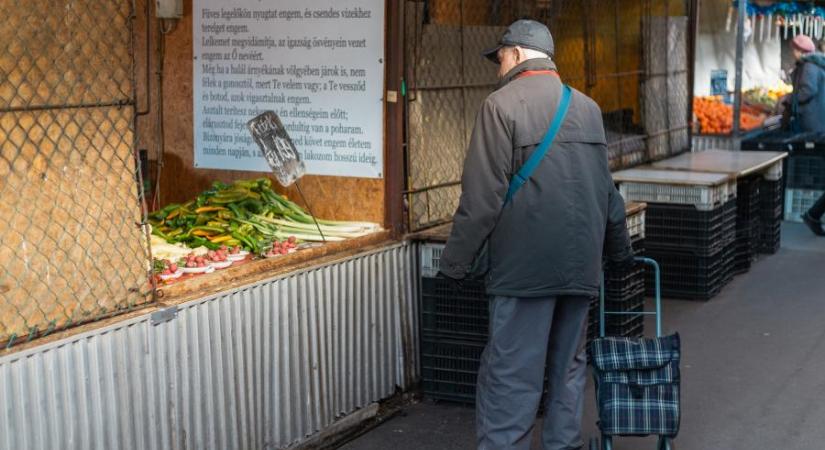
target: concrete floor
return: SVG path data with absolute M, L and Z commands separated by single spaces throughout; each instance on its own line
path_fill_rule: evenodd
M 825 449 L 825 239 L 815 237 L 801 224 L 784 223 L 782 249 L 776 255 L 765 257 L 756 262 L 749 272 L 736 278 L 718 297 L 707 303 L 669 301 L 665 302 L 665 330 L 681 332 L 683 349 L 682 372 L 682 424 L 675 446 L 680 450 L 800 450 Z M 474 411 L 470 408 L 426 401 L 408 407 L 400 415 L 343 447 L 348 450 L 380 450 L 474 449 Z M 586 439 L 596 434 L 592 383 L 586 393 L 587 405 L 583 426 Z M 655 449 L 655 443 L 649 439 L 617 439 L 616 450 Z

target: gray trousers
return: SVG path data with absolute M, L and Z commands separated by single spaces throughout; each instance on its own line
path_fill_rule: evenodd
M 581 431 L 586 371 L 585 337 L 590 297 L 565 297 L 534 299 L 494 297 L 490 305 L 490 327 L 489 340 L 482 355 L 478 378 L 476 409 L 477 442 L 479 450 L 528 450 L 531 444 L 533 428 L 544 386 L 545 364 L 549 365 L 549 381 L 541 435 L 542 449 L 547 450 L 573 450 L 583 446 Z

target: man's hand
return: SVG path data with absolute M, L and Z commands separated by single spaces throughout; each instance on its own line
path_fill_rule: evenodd
M 437 278 L 447 280 L 452 288 L 458 291 L 463 290 L 464 286 L 464 279 L 454 278 L 439 271 L 436 276 Z

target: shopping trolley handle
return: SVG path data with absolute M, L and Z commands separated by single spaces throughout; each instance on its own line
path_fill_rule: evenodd
M 635 257 L 634 259 L 637 263 L 641 263 L 650 266 L 654 269 L 654 280 L 655 288 L 654 292 L 655 302 L 655 312 L 647 312 L 645 311 L 639 314 L 646 315 L 651 315 L 655 314 L 656 318 L 656 337 L 662 337 L 662 316 L 661 293 L 661 271 L 658 262 L 653 259 L 646 257 Z M 605 337 L 605 314 L 615 314 L 620 315 L 625 313 L 605 312 L 605 286 L 604 273 L 602 273 L 602 277 L 600 289 L 599 321 L 600 337 Z

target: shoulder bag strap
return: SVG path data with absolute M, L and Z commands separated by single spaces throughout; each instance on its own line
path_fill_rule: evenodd
M 572 91 L 570 87 L 564 84 L 562 88 L 562 93 L 556 114 L 551 123 L 549 128 L 542 141 L 526 162 L 513 177 L 510 182 L 507 194 L 505 200 L 505 205 L 509 202 L 515 194 L 526 182 L 531 176 L 549 150 L 566 117 L 572 95 Z

